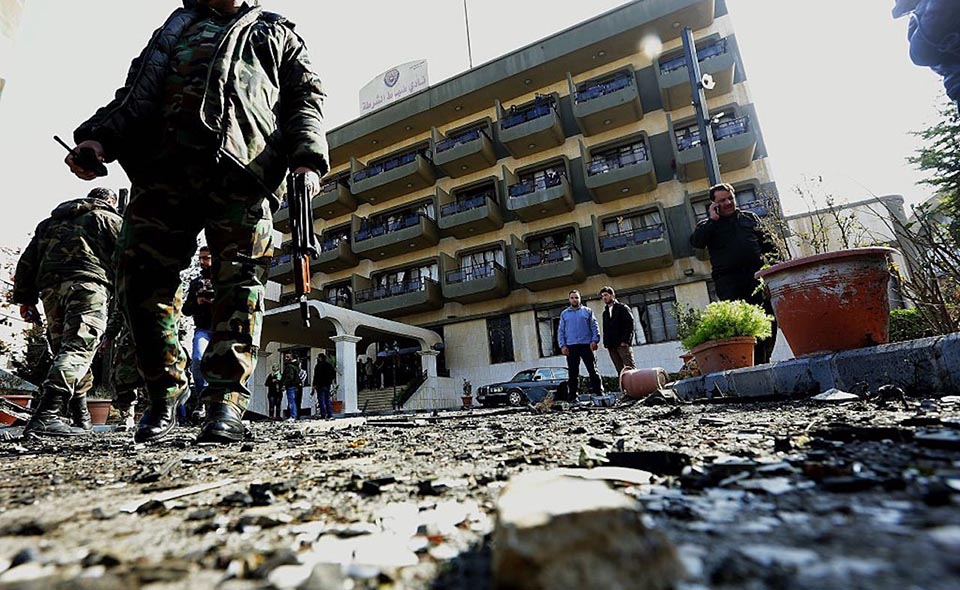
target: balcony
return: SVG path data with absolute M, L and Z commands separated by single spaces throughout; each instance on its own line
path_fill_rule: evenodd
M 372 260 L 379 260 L 436 245 L 439 241 L 439 231 L 436 221 L 420 213 L 406 213 L 391 222 L 382 222 L 363 227 L 356 224 L 354 233 L 352 250 L 358 256 Z
M 508 190 L 507 209 L 514 212 L 519 219 L 525 222 L 530 222 L 547 217 L 572 211 L 575 206 L 572 190 L 569 182 L 565 176 L 561 175 L 550 177 L 545 177 L 509 185 Z
M 728 50 L 727 40 L 723 39 L 698 49 L 697 54 L 700 64 L 701 74 L 711 74 L 716 85 L 713 89 L 705 92 L 708 98 L 730 93 L 733 88 L 736 61 L 734 52 Z M 673 110 L 690 105 L 692 101 L 689 79 L 685 58 L 682 54 L 677 57 L 660 63 L 657 73 L 661 96 L 665 110 Z
M 432 162 L 419 152 L 409 152 L 361 169 L 355 169 L 352 177 L 351 192 L 357 199 L 371 204 L 384 202 L 412 192 L 433 186 L 435 182 L 435 175 Z M 354 159 L 354 166 L 358 168 L 359 164 Z
M 520 250 L 516 252 L 514 275 L 517 283 L 533 291 L 539 291 L 582 282 L 586 276 L 582 256 L 577 246 L 564 246 L 557 248 L 539 251 L 527 250 Z
M 336 179 L 328 182 L 321 186 L 320 191 L 312 200 L 312 207 L 316 218 L 330 220 L 356 211 L 358 205 L 345 180 Z
M 713 126 L 713 131 L 718 160 L 722 173 L 747 167 L 752 163 L 757 143 L 757 135 L 747 115 L 734 119 L 726 119 Z M 699 130 L 695 127 L 689 127 L 681 137 L 676 137 L 676 146 L 678 151 L 676 159 L 678 175 L 685 182 L 707 177 L 703 159 L 703 154 L 700 145 Z
M 475 129 L 464 132 L 455 133 L 435 143 L 433 161 L 439 167 L 450 177 L 456 178 L 482 170 L 495 164 L 497 159 L 493 142 L 485 129 Z
M 442 289 L 444 297 L 464 304 L 500 298 L 509 294 L 510 290 L 506 269 L 497 262 L 487 262 L 482 264 L 446 272 L 444 278 Z
M 294 281 L 293 262 L 293 258 L 291 254 L 280 254 L 282 255 L 274 256 L 271 260 L 269 274 L 269 280 L 283 284 L 292 284 Z
M 604 203 L 654 190 L 657 185 L 656 175 L 648 147 L 645 143 L 642 148 L 628 153 L 597 154 L 591 158 L 584 155 L 583 160 L 585 167 L 585 183 L 595 203 Z
M 356 292 L 355 297 L 354 310 L 367 314 L 384 317 L 392 317 L 406 315 L 429 310 L 438 309 L 443 306 L 443 297 L 440 285 L 432 279 L 421 278 L 397 283 L 393 283 L 383 287 L 370 288 Z
M 616 276 L 672 266 L 674 259 L 665 225 L 661 223 L 648 227 L 629 230 L 617 233 L 601 235 L 601 226 L 595 224 L 596 248 L 599 266 L 609 275 Z
M 324 239 L 320 244 L 321 251 L 318 257 L 311 262 L 311 269 L 315 272 L 319 272 L 330 274 L 356 266 L 359 262 L 358 258 L 351 248 L 351 243 L 350 239 L 346 237 L 340 240 L 330 239 Z
M 571 93 L 575 98 L 573 102 L 573 113 L 579 127 L 585 136 L 593 135 L 631 123 L 639 121 L 644 117 L 635 76 L 632 69 L 605 80 L 585 82 L 578 87 L 574 85 L 571 78 L 569 82 Z
M 440 208 L 439 228 L 443 236 L 451 236 L 462 239 L 503 228 L 504 223 L 500 207 L 495 198 L 496 190 L 492 188 L 488 192 L 463 198 L 447 204 L 442 204 Z
M 510 111 L 505 111 L 498 105 L 500 114 L 499 129 L 499 139 L 514 158 L 520 159 L 550 148 L 562 145 L 565 139 L 560 118 L 556 109 L 556 98 L 551 96 L 539 99 L 532 104 L 524 107 L 511 107 Z
M 273 225 L 275 229 L 283 233 L 291 233 L 289 203 L 284 199 L 280 204 L 280 208 L 273 214 Z

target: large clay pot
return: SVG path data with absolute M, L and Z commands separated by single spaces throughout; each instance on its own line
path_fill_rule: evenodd
M 889 326 L 889 257 L 897 250 L 882 247 L 852 249 L 806 257 L 778 264 L 756 274 L 763 279 L 770 294 L 772 306 L 779 326 L 796 356 L 853 349 L 887 343 Z
M 0 396 L 7 401 L 14 403 L 25 408 L 27 408 L 33 396 L 29 395 L 10 394 Z M 5 413 L 0 410 L 0 426 L 8 426 L 14 424 L 17 419 L 10 415 Z
M 342 414 L 343 410 L 343 400 L 332 400 L 331 403 L 333 414 L 338 414 L 336 415 Z
M 112 403 L 111 400 L 93 399 L 87 399 L 87 405 L 91 416 L 91 420 L 94 425 L 104 425 L 108 418 Z
M 620 383 L 622 391 L 628 396 L 634 399 L 641 399 L 652 394 L 665 386 L 667 378 L 665 370 L 661 368 L 657 367 L 655 368 L 644 368 L 640 369 L 624 368 L 620 375 Z
M 754 348 L 757 340 L 753 337 L 733 337 L 729 338 L 708 341 L 695 347 L 690 351 L 695 357 L 700 373 L 704 375 L 729 370 L 754 366 Z

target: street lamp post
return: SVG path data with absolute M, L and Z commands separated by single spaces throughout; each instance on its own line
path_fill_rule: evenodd
M 712 79 L 706 81 L 709 86 L 705 86 L 705 81 L 701 75 L 694 39 L 693 32 L 689 27 L 685 27 L 682 36 L 685 58 L 688 72 L 693 102 L 696 113 L 700 139 L 700 146 L 703 152 L 704 163 L 709 182 L 711 186 L 719 184 L 721 180 L 712 128 L 704 90 L 713 88 Z

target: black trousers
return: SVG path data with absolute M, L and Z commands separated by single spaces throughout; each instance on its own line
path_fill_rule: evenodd
M 760 284 L 759 280 L 754 278 L 753 272 L 742 271 L 727 273 L 713 277 L 715 282 L 717 295 L 720 300 L 727 301 L 741 300 L 763 307 L 767 314 L 773 316 L 773 308 L 765 292 L 757 290 Z M 772 334 L 770 338 L 758 340 L 755 349 L 755 364 L 763 364 L 769 362 L 776 344 L 777 324 L 774 319 L 772 327 Z
M 591 348 L 589 344 L 568 344 L 567 364 L 569 373 L 568 390 L 568 397 L 572 400 L 576 400 L 578 394 L 580 363 L 582 360 L 587 369 L 590 381 L 591 390 L 594 395 L 599 395 L 602 393 L 601 382 L 597 368 L 596 354 Z

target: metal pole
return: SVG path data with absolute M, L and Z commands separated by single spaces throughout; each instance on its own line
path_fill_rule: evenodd
M 685 27 L 682 36 L 686 63 L 689 76 L 691 91 L 698 124 L 700 141 L 706 172 L 711 186 L 719 184 L 721 180 L 711 122 L 704 91 L 701 81 L 701 72 L 697 58 L 693 32 L 689 27 Z
M 473 69 L 472 46 L 470 34 L 470 27 L 469 22 L 467 0 L 463 1 L 466 32 L 467 47 L 468 51 L 468 56 L 469 68 Z

